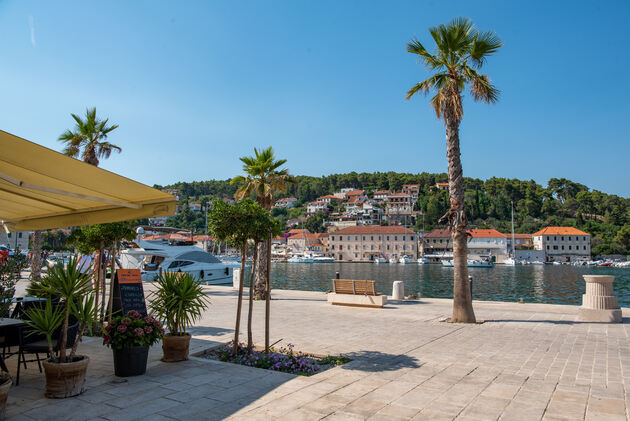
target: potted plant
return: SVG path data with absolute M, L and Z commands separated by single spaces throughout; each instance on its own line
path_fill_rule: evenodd
M 208 307 L 209 299 L 205 294 L 201 285 L 194 276 L 188 273 L 163 272 L 156 279 L 158 288 L 151 295 L 152 302 L 151 306 L 152 310 L 157 317 L 164 321 L 168 329 L 168 334 L 164 335 L 162 344 L 163 352 L 162 361 L 167 362 L 183 361 L 188 359 L 189 347 L 191 337 L 185 330 L 190 327 L 201 317 L 203 311 Z
M 115 376 L 126 377 L 145 374 L 146 370 L 148 355 L 150 346 L 158 342 L 163 335 L 164 331 L 160 322 L 151 316 L 142 317 L 142 315 L 136 311 L 132 310 L 125 315 L 117 316 L 106 326 L 103 332 L 104 344 L 111 347 L 113 351 Z
M 79 270 L 77 258 L 71 258 L 65 267 L 61 262 L 49 269 L 48 276 L 40 281 L 36 287 L 43 295 L 59 298 L 59 302 L 54 307 L 50 298 L 46 302 L 45 306 L 33 308 L 26 312 L 27 318 L 26 323 L 33 329 L 33 333 L 38 333 L 46 337 L 50 358 L 43 362 L 46 380 L 45 395 L 50 398 L 64 398 L 78 395 L 84 391 L 86 373 L 89 362 L 89 357 L 76 354 L 84 329 L 94 322 L 96 313 L 93 296 L 91 296 L 92 289 L 90 272 L 83 273 Z M 71 316 L 78 325 L 77 336 L 68 338 L 68 329 Z M 67 353 L 68 339 L 74 340 L 69 354 Z M 58 336 L 58 343 L 54 345 L 53 336 Z

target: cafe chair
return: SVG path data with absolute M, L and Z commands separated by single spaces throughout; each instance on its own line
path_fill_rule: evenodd
M 15 385 L 18 386 L 20 377 L 20 364 L 21 362 L 26 370 L 26 362 L 37 362 L 40 373 L 42 372 L 41 361 L 45 359 L 40 358 L 40 354 L 46 354 L 47 358 L 53 357 L 48 352 L 48 344 L 46 339 L 42 339 L 36 335 L 28 335 L 33 329 L 25 325 L 19 329 L 19 345 L 16 381 Z M 67 332 L 66 350 L 72 348 L 77 338 L 79 329 L 79 321 L 68 327 Z M 53 341 L 53 351 L 57 357 L 59 353 L 59 346 L 62 333 L 61 327 L 54 336 Z M 25 354 L 34 354 L 36 359 L 26 360 Z

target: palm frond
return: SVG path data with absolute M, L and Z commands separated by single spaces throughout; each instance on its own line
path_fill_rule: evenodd
M 489 32 L 478 33 L 475 37 L 475 39 L 472 45 L 470 55 L 473 65 L 478 68 L 482 67 L 487 57 L 495 53 L 503 45 L 503 41 L 493 32 L 487 31 Z
M 436 57 L 429 53 L 427 51 L 417 38 L 415 38 L 407 44 L 407 51 L 414 54 L 419 55 L 418 60 L 425 64 L 430 70 L 435 70 L 444 67 L 444 63 Z

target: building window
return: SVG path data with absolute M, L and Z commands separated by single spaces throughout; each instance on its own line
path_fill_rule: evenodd
M 340 251 L 343 250 L 343 245 L 339 245 L 339 249 Z
M 554 245 L 553 248 L 554 250 L 558 250 L 558 246 L 556 245 Z
M 565 246 L 563 245 L 561 247 L 563 251 L 565 248 Z
M 410 239 L 412 241 L 414 241 L 414 236 L 411 236 Z
M 387 236 L 386 239 L 388 242 L 390 240 L 390 236 Z
M 358 254 L 356 253 L 354 255 L 356 259 L 358 256 Z
M 7 236 L 9 238 L 11 238 L 12 234 L 13 233 L 8 233 Z
M 568 247 L 569 250 L 572 250 L 572 246 L 570 244 Z
M 586 237 L 584 235 L 583 240 L 586 241 Z
M 358 241 L 358 236 L 355 236 L 355 241 Z
M 331 241 L 334 241 L 334 236 L 331 236 Z
M 414 251 L 414 245 L 413 244 L 410 246 L 412 251 L 413 249 Z
M 403 251 L 407 250 L 406 249 L 406 245 L 404 243 L 402 247 Z
M 549 236 L 547 236 L 546 240 L 549 241 Z
M 571 236 L 569 236 L 568 239 L 568 241 L 571 241 Z
M 358 246 L 359 245 L 355 244 L 355 250 L 358 250 Z
M 440 244 L 444 241 L 442 239 L 439 240 Z M 435 240 L 434 239 L 434 241 L 435 241 Z
M 333 251 L 335 249 L 335 245 L 332 245 L 331 248 Z
M 402 241 L 406 241 L 406 236 L 403 235 L 402 237 Z
M 374 245 L 371 245 L 371 250 L 374 250 Z
M 583 249 L 586 250 L 587 249 L 586 246 L 583 246 Z
M 564 236 L 562 236 L 561 239 L 561 241 L 564 241 Z
M 348 236 L 347 237 L 347 241 L 350 241 L 350 238 L 352 237 Z
M 390 246 L 389 243 L 386 247 L 387 250 L 390 250 Z
M 398 250 L 398 245 L 395 245 L 395 250 Z
M 548 246 L 547 244 L 546 249 L 549 250 L 550 248 L 549 244 Z
M 18 238 L 22 238 L 22 234 L 24 233 L 20 232 L 18 234 Z
M 370 236 L 370 240 L 373 241 L 374 239 L 374 237 L 372 236 Z
M 362 236 L 362 241 L 365 241 L 365 236 Z
M 394 236 L 394 241 L 398 241 L 398 237 L 396 236 Z

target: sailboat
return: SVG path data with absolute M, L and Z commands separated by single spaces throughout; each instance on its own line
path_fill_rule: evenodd
M 513 202 L 511 202 L 511 236 L 512 252 L 511 256 L 507 258 L 504 260 L 504 264 L 508 266 L 515 266 L 516 263 L 515 258 L 515 246 L 514 227 L 513 206 Z

